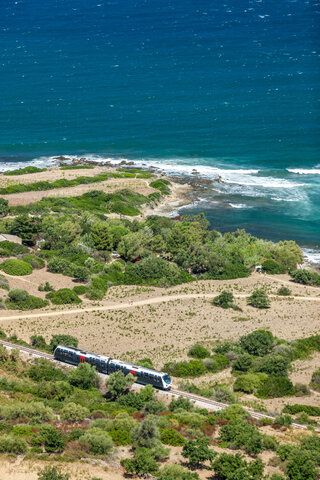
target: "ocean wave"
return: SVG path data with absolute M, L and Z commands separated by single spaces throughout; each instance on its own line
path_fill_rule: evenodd
M 291 173 L 302 175 L 320 175 L 320 168 L 304 169 L 293 169 L 287 168 L 286 170 Z M 318 168 L 318 165 L 317 166 Z
M 320 251 L 319 249 L 303 248 L 302 247 L 302 251 L 305 258 L 309 263 L 318 264 L 320 264 Z
M 233 208 L 239 209 L 248 208 L 252 208 L 250 207 L 249 206 L 245 204 L 240 204 L 242 203 L 238 204 L 230 203 L 228 205 L 232 207 Z

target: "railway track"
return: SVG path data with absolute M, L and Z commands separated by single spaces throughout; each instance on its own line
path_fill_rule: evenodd
M 231 404 L 220 402 L 193 394 L 175 389 L 171 389 L 170 391 L 159 391 L 159 393 L 175 397 L 180 397 L 186 398 L 205 408 L 215 410 L 215 411 L 222 410 Z M 21 352 L 40 358 L 44 358 L 51 361 L 55 361 L 53 355 L 24 346 L 5 341 L 0 339 L 0 343 L 4 346 L 9 349 L 17 349 Z M 259 420 L 266 418 L 274 421 L 275 417 L 261 412 L 258 412 L 252 409 L 246 408 L 250 416 Z M 307 430 L 308 426 L 302 424 L 292 423 L 291 426 L 298 429 Z M 320 432 L 320 428 L 315 428 L 315 431 Z M 106 378 L 108 376 L 104 374 L 99 374 Z

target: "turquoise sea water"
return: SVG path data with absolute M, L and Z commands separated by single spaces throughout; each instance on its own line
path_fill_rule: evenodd
M 318 0 L 252 0 L 246 1 L 138 0 L 55 0 L 45 1 L 9 0 L 0 4 L 0 170 L 32 162 L 49 164 L 51 156 L 66 154 L 131 159 L 147 164 L 155 164 L 175 174 L 190 174 L 193 168 L 212 181 L 200 203 L 185 211 L 205 210 L 214 227 L 224 230 L 243 228 L 270 239 L 294 238 L 303 245 L 315 248 L 320 245 L 319 75 L 320 71 L 319 27 L 320 5 Z M 223 183 L 214 182 L 219 176 Z

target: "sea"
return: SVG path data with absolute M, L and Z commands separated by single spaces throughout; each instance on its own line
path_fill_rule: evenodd
M 65 155 L 118 162 L 124 159 L 145 166 L 154 166 L 171 175 L 184 176 L 200 175 L 209 181 L 199 200 L 183 209 L 183 214 L 205 212 L 214 228 L 225 232 L 243 228 L 255 235 L 276 241 L 293 238 L 302 246 L 310 261 L 320 261 L 320 149 L 319 95 L 320 63 L 320 0 L 75 0 L 6 0 L 0 2 L 0 171 L 29 165 L 48 166 L 55 164 L 54 156 Z

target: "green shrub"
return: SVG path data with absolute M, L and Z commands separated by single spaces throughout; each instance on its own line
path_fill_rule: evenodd
M 274 377 L 286 377 L 288 373 L 289 362 L 288 359 L 281 355 L 270 354 L 259 360 L 256 364 L 254 368 L 255 372 L 262 372 Z
M 199 360 L 192 360 L 190 361 L 184 361 L 175 363 L 171 362 L 164 365 L 163 370 L 168 373 L 175 376 L 180 377 L 197 377 L 204 374 L 207 370 L 206 366 L 203 361 Z
M 46 381 L 42 382 L 37 385 L 37 392 L 38 396 L 49 399 L 53 399 L 55 400 L 62 401 L 72 394 L 73 388 L 68 382 L 60 380 L 62 381 Z
M 270 301 L 267 294 L 266 293 L 263 289 L 257 289 L 252 292 L 252 293 L 247 299 L 247 304 L 260 309 L 261 309 L 270 307 Z
M 46 296 L 52 303 L 57 305 L 72 304 L 78 304 L 82 303 L 82 301 L 77 295 L 74 291 L 68 288 L 63 288 L 56 291 L 48 293 Z
M 25 290 L 18 289 L 14 289 L 9 291 L 8 298 L 5 303 L 8 309 L 19 310 L 30 310 L 42 308 L 46 307 L 50 303 L 42 299 L 28 294 Z
M 6 259 L 0 266 L 0 268 L 6 273 L 10 275 L 19 276 L 29 275 L 31 274 L 33 270 L 32 266 L 28 263 L 21 260 L 13 259 Z
M 170 193 L 170 188 L 167 186 L 170 185 L 170 181 L 163 179 L 158 179 L 150 183 L 150 185 L 151 187 L 160 191 L 162 195 L 169 195 Z
M 227 424 L 222 426 L 220 430 L 220 434 L 219 439 L 224 442 L 228 442 L 229 446 L 236 449 L 243 448 L 247 453 L 252 454 L 256 454 L 260 453 L 263 449 L 263 443 L 262 441 L 263 437 L 260 433 L 256 426 L 250 425 L 244 420 L 238 420 L 232 420 Z
M 4 241 L 0 242 L 0 256 L 15 256 L 28 253 L 28 249 L 26 246 L 9 241 Z
M 195 472 L 191 472 L 191 471 L 184 468 L 180 465 L 176 464 L 167 464 L 169 465 L 164 465 L 157 477 L 158 480 L 200 480 L 200 479 L 199 475 Z
M 206 359 L 204 363 L 208 371 L 213 372 L 217 372 L 222 370 L 228 367 L 230 363 L 229 359 L 225 356 L 221 354 L 217 353 L 211 357 Z
M 185 442 L 185 438 L 177 431 L 173 429 L 167 428 L 168 429 L 163 429 L 160 433 L 160 438 L 161 442 L 167 445 L 174 446 L 183 446 Z
M 59 368 L 55 367 L 52 362 L 44 359 L 36 359 L 34 363 L 31 366 L 29 372 L 29 377 L 36 382 L 47 381 L 63 381 L 68 378 L 66 374 Z
M 55 290 L 53 286 L 48 282 L 44 282 L 46 283 L 42 285 L 39 285 L 38 290 L 40 291 L 51 292 Z
M 9 171 L 3 173 L 3 175 L 10 176 L 20 175 L 38 173 L 43 172 L 47 170 L 46 168 L 40 168 L 33 166 L 28 166 L 26 167 Z
M 6 420 L 8 420 L 20 418 L 34 420 L 40 420 L 45 421 L 53 419 L 53 412 L 51 408 L 46 406 L 41 402 L 20 403 L 19 402 L 9 405 L 5 405 L 0 407 L 0 417 Z
M 9 290 L 9 282 L 8 280 L 4 275 L 0 274 L 0 289 Z
M 215 456 L 215 452 L 209 449 L 210 442 L 207 437 L 202 437 L 204 438 L 199 438 L 194 440 L 190 440 L 186 441 L 182 451 L 182 456 L 188 459 L 189 464 L 193 466 L 198 466 L 202 465 L 206 461 L 212 461 Z
M 246 393 L 254 393 L 260 385 L 262 381 L 261 376 L 257 374 L 249 373 L 242 375 L 237 378 L 233 386 L 233 388 L 235 392 L 240 391 Z
M 213 306 L 218 306 L 223 308 L 225 309 L 229 308 L 233 308 L 236 309 L 236 307 L 234 303 L 234 298 L 232 293 L 227 291 L 223 291 L 220 295 L 216 296 L 212 301 Z
M 320 368 L 319 368 L 313 372 L 310 385 L 312 388 L 318 391 L 320 391 Z
M 103 431 L 92 431 L 88 430 L 84 435 L 80 437 L 79 442 L 82 444 L 88 444 L 89 446 L 90 452 L 96 455 L 107 455 L 112 451 L 114 444 L 112 439 L 108 433 Z
M 60 167 L 60 170 L 73 170 L 88 169 L 92 169 L 95 167 L 91 165 L 71 165 L 69 166 L 64 166 Z
M 281 265 L 275 261 L 270 259 L 265 261 L 262 264 L 262 271 L 271 274 L 282 274 L 286 273 L 286 269 Z
M 5 217 L 9 212 L 9 208 L 8 201 L 6 199 L 0 198 L 0 217 Z
M 203 359 L 206 358 L 210 356 L 210 352 L 204 347 L 202 345 L 196 344 L 190 348 L 190 349 L 188 353 L 189 356 L 194 357 L 199 359 Z
M 40 269 L 44 268 L 45 264 L 44 260 L 40 257 L 37 257 L 32 255 L 28 255 L 23 257 L 23 261 L 29 263 L 32 267 L 34 269 Z
M 316 480 L 318 477 L 318 472 L 316 467 L 316 463 L 313 456 L 311 452 L 296 449 L 294 453 L 288 460 L 286 467 L 287 476 L 289 480 Z
M 78 347 L 78 339 L 73 336 L 66 334 L 54 334 L 51 339 L 50 342 L 50 347 L 53 352 L 57 346 L 62 344 L 68 346 L 76 348 Z
M 79 364 L 74 370 L 73 368 L 68 377 L 70 384 L 76 387 L 86 390 L 97 386 L 99 382 L 99 378 L 96 372 L 95 367 L 91 367 L 87 362 L 83 364 Z
M 290 296 L 292 292 L 291 291 L 288 287 L 283 286 L 278 289 L 277 294 L 280 296 Z
M 263 356 L 270 352 L 273 344 L 274 340 L 272 333 L 265 330 L 256 330 L 251 333 L 247 335 L 240 338 L 240 342 L 241 346 L 245 351 L 251 355 L 259 356 Z
M 291 381 L 287 378 L 281 377 L 269 377 L 263 381 L 260 385 L 257 391 L 256 396 L 260 398 L 276 398 L 286 396 L 290 396 L 295 394 L 295 390 L 293 385 Z
M 233 373 L 240 372 L 247 372 L 251 368 L 253 364 L 254 358 L 253 356 L 247 353 L 244 354 L 240 355 L 239 355 L 233 363 L 232 366 L 232 371 Z
M 53 467 L 47 466 L 38 473 L 38 480 L 69 480 L 69 475 L 67 474 L 62 474 L 54 465 Z
M 127 458 L 120 461 L 121 464 L 125 469 L 127 473 L 134 473 L 140 476 L 147 474 L 155 474 L 158 470 L 158 465 L 152 453 L 149 449 L 145 448 L 141 448 L 136 450 L 133 458 L 131 459 Z
M 77 404 L 71 402 L 64 405 L 64 406 L 61 411 L 61 418 L 64 420 L 74 421 L 78 420 L 82 420 L 87 417 L 89 416 L 89 411 L 87 408 Z
M 22 438 L 17 437 L 12 435 L 0 435 L 0 453 L 7 453 L 22 454 L 27 452 L 28 448 L 26 441 Z
M 193 403 L 188 399 L 181 396 L 179 398 L 175 400 L 176 399 L 171 400 L 169 407 L 170 411 L 174 412 L 177 410 L 182 409 L 188 411 L 192 410 L 193 408 Z
M 59 452 L 63 451 L 65 445 L 65 441 L 61 432 L 49 424 L 45 424 L 40 427 L 39 435 L 43 440 L 46 452 L 50 453 L 55 452 Z
M 73 291 L 78 295 L 82 295 L 86 293 L 88 291 L 88 287 L 87 287 L 83 285 L 80 285 L 73 287 Z
M 314 271 L 302 269 L 300 270 L 294 270 L 290 271 L 290 274 L 294 281 L 301 284 L 319 286 L 320 284 L 320 275 Z
M 156 415 L 166 410 L 167 409 L 165 404 L 160 401 L 151 400 L 145 404 L 143 411 L 144 414 L 151 414 Z
M 279 415 L 281 416 L 276 416 L 274 423 L 279 425 L 282 426 L 289 426 L 292 424 L 293 420 L 291 416 L 289 415 Z

